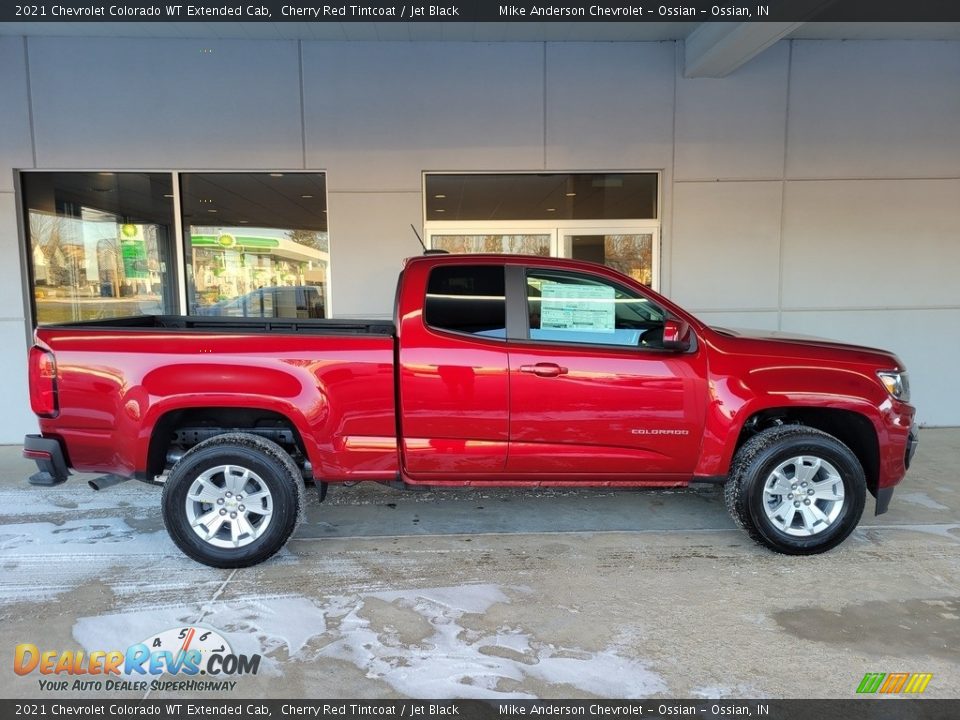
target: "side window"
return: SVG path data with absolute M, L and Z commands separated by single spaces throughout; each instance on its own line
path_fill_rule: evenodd
M 529 326 L 529 340 L 657 348 L 662 346 L 662 330 L 666 312 L 647 298 L 633 291 L 602 279 L 581 274 L 546 270 L 528 270 L 526 279 Z
M 434 268 L 430 273 L 425 301 L 424 314 L 426 324 L 438 329 L 502 339 L 506 338 L 504 267 L 495 265 L 478 265 L 474 266 L 442 266 Z

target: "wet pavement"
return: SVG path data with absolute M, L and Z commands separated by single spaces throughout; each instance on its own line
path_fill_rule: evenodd
M 15 675 L 10 664 L 16 644 L 33 643 L 41 650 L 120 650 L 170 629 L 193 625 L 213 630 L 237 653 L 262 655 L 257 675 L 230 676 L 233 691 L 191 692 L 190 697 L 426 698 L 717 697 L 851 697 L 866 672 L 933 672 L 925 697 L 958 697 L 960 686 L 960 429 L 924 429 L 914 466 L 885 515 L 873 518 L 873 499 L 859 529 L 838 550 L 808 559 L 779 556 L 753 544 L 727 517 L 719 490 L 663 491 L 471 489 L 407 492 L 371 485 L 332 489 L 322 506 L 310 492 L 307 517 L 286 549 L 262 566 L 236 571 L 210 569 L 184 558 L 166 536 L 159 513 L 159 488 L 130 482 L 95 494 L 78 475 L 57 488 L 32 488 L 24 480 L 33 471 L 14 446 L 0 447 L 0 653 L 8 654 L 0 672 L 0 697 L 144 697 L 143 689 L 71 690 L 77 675 Z M 43 690 L 40 680 L 69 680 L 68 690 Z M 151 698 L 177 695 L 154 690 Z

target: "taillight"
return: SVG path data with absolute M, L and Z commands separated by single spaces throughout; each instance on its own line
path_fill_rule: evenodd
M 31 407 L 34 413 L 41 417 L 52 418 L 57 416 L 58 412 L 57 381 L 56 363 L 53 353 L 38 346 L 32 346 L 29 352 L 29 380 Z

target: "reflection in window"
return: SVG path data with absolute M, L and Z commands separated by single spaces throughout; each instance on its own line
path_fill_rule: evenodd
M 508 173 L 446 174 L 430 173 L 425 176 L 426 220 L 433 221 L 592 220 L 656 218 L 658 214 L 658 173 L 617 173 Z
M 36 323 L 44 324 L 174 312 L 172 285 L 173 268 L 170 258 L 172 216 L 172 186 L 169 174 L 93 172 L 75 173 L 28 172 L 21 174 L 26 217 Z
M 432 236 L 431 245 L 433 249 L 445 250 L 450 253 L 456 254 L 473 253 L 497 253 L 518 254 L 542 256 L 549 256 L 551 236 L 546 234 L 493 234 L 483 235 L 445 234 Z
M 658 347 L 662 341 L 662 329 L 666 313 L 647 298 L 631 290 L 601 279 L 579 274 L 545 270 L 527 272 L 527 294 L 529 339 L 543 341 L 627 346 L 632 347 Z
M 191 314 L 246 317 L 322 318 L 327 316 L 330 261 L 326 214 L 325 175 L 314 173 L 209 173 L 180 175 L 188 273 L 188 300 Z
M 649 287 L 653 279 L 653 233 L 615 234 L 606 234 L 570 235 L 564 238 L 564 256 L 603 264 L 620 272 Z

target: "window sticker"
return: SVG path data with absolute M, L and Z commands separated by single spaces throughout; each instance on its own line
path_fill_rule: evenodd
M 544 280 L 541 287 L 541 320 L 540 329 L 613 333 L 615 328 L 615 290 L 612 286 L 571 284 L 557 283 Z

